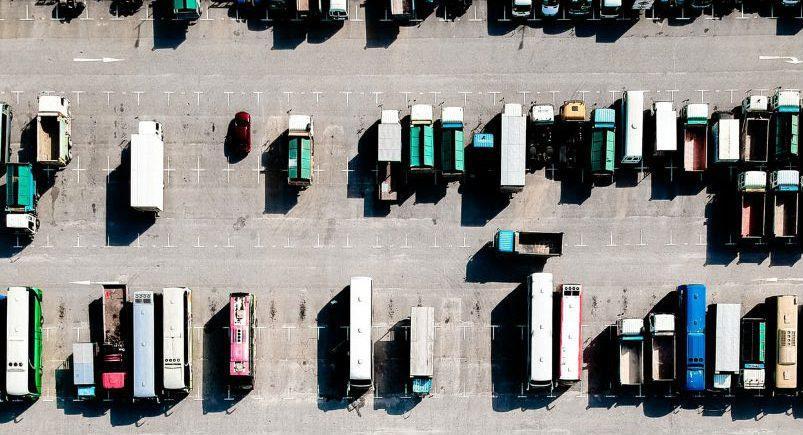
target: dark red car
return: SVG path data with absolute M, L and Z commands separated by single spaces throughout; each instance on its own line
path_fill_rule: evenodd
M 245 112 L 238 112 L 233 119 L 230 138 L 233 151 L 243 154 L 248 154 L 251 150 L 251 117 L 249 113 Z

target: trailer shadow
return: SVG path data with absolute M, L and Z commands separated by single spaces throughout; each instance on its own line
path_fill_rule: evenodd
M 152 213 L 145 213 L 134 210 L 130 206 L 130 183 L 129 179 L 130 169 L 130 145 L 122 149 L 121 163 L 108 174 L 106 188 L 106 206 L 105 210 L 106 216 L 106 241 L 109 246 L 129 246 L 148 230 L 155 222 L 156 216 Z
M 114 0 L 109 3 L 109 8 L 108 13 L 113 16 L 122 17 L 127 17 L 131 16 L 135 14 L 140 10 L 143 5 L 143 1 Z
M 600 396 L 611 397 L 618 392 L 615 383 L 618 364 L 618 350 L 615 338 L 615 325 L 606 325 L 597 336 L 593 337 L 583 350 L 583 360 L 586 366 L 587 374 L 587 391 L 589 395 L 589 408 L 592 405 L 592 397 Z M 593 402 L 595 406 L 611 407 L 625 396 L 618 396 L 616 401 L 601 401 L 597 400 Z
M 288 185 L 287 180 L 287 161 L 288 157 L 287 148 L 287 129 L 274 140 L 274 141 L 267 145 L 267 149 L 261 154 L 262 166 L 265 171 L 265 195 L 264 214 L 287 214 L 298 203 L 299 191 Z
M 726 266 L 734 262 L 739 252 L 733 238 L 734 230 L 731 223 L 732 210 L 735 210 L 734 195 L 728 195 L 720 193 L 714 196 L 708 200 L 705 206 L 706 248 L 706 256 L 705 265 L 721 265 Z
M 236 404 L 248 394 L 250 390 L 234 392 L 228 384 L 228 380 L 229 316 L 229 305 L 228 301 L 219 309 L 214 301 L 210 300 L 208 308 L 212 315 L 203 327 L 203 360 L 201 385 L 197 387 L 202 389 L 202 409 L 204 414 L 224 412 L 228 414 L 232 413 L 235 409 Z M 255 376 L 259 375 L 255 369 Z
M 325 21 L 315 21 L 308 23 L 307 38 L 307 42 L 310 44 L 321 44 L 327 41 L 345 26 L 342 21 Z
M 410 380 L 409 376 L 410 370 L 409 358 L 410 346 L 409 335 L 410 319 L 406 318 L 397 322 L 382 335 L 375 340 L 374 345 L 374 409 L 384 409 L 388 415 L 402 415 L 408 413 L 419 403 L 421 398 L 410 395 Z
M 783 36 L 790 36 L 797 35 L 803 27 L 803 21 L 798 17 L 787 15 L 782 15 L 777 18 L 776 23 L 776 35 Z
M 801 253 L 800 246 L 796 245 L 775 246 L 770 252 L 770 266 L 789 267 L 793 267 L 801 258 Z
M 365 2 L 363 7 L 365 8 L 365 48 L 388 48 L 399 38 L 399 28 L 401 24 L 393 20 L 388 10 L 389 7 L 387 2 Z
M 307 27 L 304 23 L 288 21 L 278 21 L 273 24 L 272 30 L 273 32 L 273 44 L 271 48 L 273 50 L 293 50 L 307 40 Z
M 317 362 L 318 410 L 327 411 L 349 408 L 349 402 L 346 398 L 348 374 L 348 344 L 347 327 L 349 323 L 349 296 L 350 286 L 346 286 L 334 295 L 327 304 L 320 309 L 316 317 L 316 323 L 318 331 L 317 350 Z
M 510 9 L 511 2 L 496 2 L 492 1 L 486 3 L 487 25 L 487 29 L 488 35 L 495 36 L 501 36 L 506 35 L 523 26 L 523 21 L 517 20 L 512 18 L 512 13 Z
M 528 275 L 543 271 L 545 260 L 540 258 L 534 258 L 527 256 L 508 256 L 500 257 L 495 251 L 492 242 L 487 242 L 467 261 L 465 281 L 473 283 L 500 282 L 514 282 L 519 283 L 524 281 Z
M 379 120 L 375 120 L 373 123 L 363 130 L 359 137 L 357 144 L 357 154 L 349 160 L 348 164 L 347 181 L 347 198 L 362 198 L 367 199 L 373 196 L 375 188 L 372 186 L 375 184 L 376 176 L 374 171 L 377 160 L 377 148 Z

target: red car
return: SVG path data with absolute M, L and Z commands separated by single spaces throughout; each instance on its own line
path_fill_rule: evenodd
M 237 112 L 232 123 L 231 136 L 231 141 L 232 149 L 242 154 L 248 154 L 251 150 L 251 117 L 249 113 L 245 112 Z

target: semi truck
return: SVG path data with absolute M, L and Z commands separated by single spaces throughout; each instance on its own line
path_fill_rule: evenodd
M 651 356 L 651 382 L 670 383 L 676 379 L 676 362 L 675 355 L 676 345 L 675 322 L 675 315 L 667 313 L 651 313 L 648 317 L 650 334 Z
M 5 218 L 6 228 L 17 234 L 24 235 L 32 239 L 38 231 L 40 224 L 37 214 L 37 205 L 39 196 L 37 192 L 36 183 L 31 164 L 23 163 L 6 163 L 6 199 L 5 206 L 6 220 Z
M 533 3 L 533 0 L 512 0 L 511 7 L 511 13 L 513 17 L 518 18 L 525 18 L 530 16 Z
M 0 101 L 0 168 L 4 168 L 6 163 L 10 162 L 11 158 L 11 129 L 13 117 L 13 112 L 11 106 L 4 102 Z
M 499 186 L 502 192 L 511 193 L 523 190 L 525 183 L 526 161 L 526 116 L 522 113 L 522 105 L 509 103 L 504 106 L 501 119 L 500 179 Z
M 614 174 L 616 134 L 615 131 L 616 114 L 614 109 L 608 108 L 600 108 L 593 111 L 593 123 L 591 137 L 591 143 L 589 156 L 588 169 L 594 178 L 612 180 Z
M 128 322 L 124 321 L 126 314 L 126 286 L 122 284 L 104 284 L 102 301 L 103 319 L 103 340 L 101 348 L 102 363 L 101 368 L 102 388 L 109 393 L 125 389 L 128 375 L 128 362 L 126 345 L 128 332 L 125 326 Z
M 732 113 L 728 112 L 716 112 L 714 116 L 716 120 L 712 128 L 712 134 L 715 148 L 714 157 L 714 163 L 721 164 L 734 164 L 738 162 L 740 157 L 740 141 L 739 120 L 734 117 Z
M 708 127 L 709 107 L 707 103 L 694 103 L 685 105 L 682 111 L 683 127 L 684 161 L 684 170 L 687 172 L 701 172 L 706 170 L 707 166 L 707 149 Z
M 677 118 L 677 114 L 672 101 L 655 101 L 653 109 L 655 120 L 655 155 L 664 155 L 678 151 Z
M 747 171 L 739 174 L 738 183 L 739 200 L 741 217 L 740 234 L 740 239 L 744 242 L 749 242 L 756 243 L 761 241 L 765 234 L 765 217 L 767 177 L 765 171 Z
M 498 229 L 495 235 L 494 244 L 496 251 L 500 254 L 508 254 L 541 257 L 553 257 L 562 255 L 563 239 L 563 232 L 536 232 L 505 230 Z
M 643 384 L 644 380 L 643 355 L 644 355 L 644 324 L 643 319 L 630 318 L 632 319 L 621 319 L 617 321 L 616 327 L 619 346 L 619 384 L 623 386 L 638 386 Z
M 798 170 L 778 170 L 772 172 L 770 178 L 770 184 L 773 200 L 773 210 L 772 233 L 773 238 L 777 241 L 789 243 L 797 241 L 799 232 L 798 228 L 799 204 L 799 195 L 801 180 Z
M 562 167 L 566 169 L 575 169 L 578 162 L 578 153 L 585 146 L 587 122 L 586 117 L 586 107 L 584 102 L 579 100 L 572 100 L 564 102 L 560 109 L 559 116 L 562 140 L 558 152 L 558 160 Z
M 138 133 L 131 136 L 130 151 L 131 162 L 130 167 L 130 205 L 133 209 L 158 214 L 163 211 L 164 183 L 164 145 L 162 125 L 154 121 L 140 121 L 138 125 Z
M 684 390 L 690 392 L 702 392 L 705 388 L 706 356 L 705 319 L 706 315 L 706 287 L 701 284 L 689 284 L 679 286 L 679 300 L 681 305 L 680 310 L 684 317 L 685 331 L 684 341 L 685 345 L 683 356 L 685 362 L 684 367 L 685 375 L 682 384 Z
M 747 97 L 742 101 L 741 110 L 742 117 L 740 158 L 744 163 L 761 165 L 766 164 L 768 158 L 770 122 L 769 100 L 767 96 L 752 95 Z
M 772 118 L 774 137 L 774 160 L 780 162 L 786 162 L 792 160 L 797 159 L 799 154 L 798 145 L 800 130 L 799 122 L 800 110 L 800 92 L 796 90 L 779 90 L 772 96 L 772 107 L 773 111 Z
M 389 0 L 390 6 L 390 14 L 393 19 L 404 22 L 415 18 L 416 0 Z
M 715 356 L 714 360 L 713 385 L 713 390 L 731 390 L 734 385 L 733 379 L 738 376 L 740 371 L 739 359 L 740 345 L 740 328 L 741 304 L 718 303 L 714 305 L 715 315 Z
M 441 175 L 447 179 L 458 179 L 462 177 L 465 171 L 463 109 L 462 107 L 446 107 L 442 109 L 441 126 L 441 142 L 440 165 Z
M 201 15 L 201 0 L 172 0 L 172 10 L 174 19 L 185 21 L 193 21 L 199 19 Z
M 553 139 L 553 135 L 555 123 L 555 113 L 554 106 L 550 104 L 541 104 L 532 106 L 530 113 L 530 123 L 527 155 L 528 165 L 532 171 L 538 166 L 542 166 L 553 162 L 554 154 Z
M 378 189 L 378 199 L 381 201 L 396 201 L 398 197 L 398 185 L 402 153 L 402 148 L 401 127 L 398 110 L 382 110 L 380 123 L 378 127 L 377 173 Z
M 96 343 L 88 342 L 73 343 L 72 349 L 73 384 L 76 389 L 76 398 L 79 400 L 90 400 L 96 398 L 95 369 L 95 360 L 98 354 L 98 347 Z
M 740 336 L 741 348 L 741 380 L 742 388 L 747 389 L 764 389 L 766 384 L 766 319 L 762 318 L 745 318 L 741 320 L 741 332 Z
M 435 167 L 433 106 L 426 104 L 416 104 L 411 107 L 411 112 L 409 132 L 409 171 L 414 174 L 427 173 L 432 173 Z
M 412 392 L 417 395 L 425 395 L 430 394 L 434 372 L 434 346 L 435 336 L 434 307 L 413 307 L 411 313 L 410 336 L 410 376 L 412 384 Z
M 71 151 L 72 144 L 71 137 L 71 116 L 69 100 L 65 97 L 47 95 L 39 97 L 38 102 L 36 152 L 38 164 L 59 169 L 64 168 L 70 161 L 72 156 Z
M 314 151 L 314 129 L 312 117 L 307 115 L 290 115 L 289 119 L 288 136 L 288 185 L 301 189 L 305 189 L 311 185 L 313 177 Z

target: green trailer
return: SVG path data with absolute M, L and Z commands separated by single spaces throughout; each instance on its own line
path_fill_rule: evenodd
M 608 108 L 603 108 L 594 110 L 591 143 L 589 157 L 590 159 L 588 169 L 593 176 L 599 178 L 612 178 L 614 173 L 615 155 L 615 144 L 616 140 L 615 129 L 615 113 L 614 109 Z
M 447 178 L 461 178 L 465 171 L 463 117 L 463 108 L 459 107 L 447 107 L 442 110 L 441 127 L 441 156 L 440 167 L 442 175 Z
M 311 116 L 301 115 L 291 115 L 289 120 L 288 141 L 288 185 L 303 189 L 308 187 L 312 183 L 313 173 L 314 141 L 313 134 L 313 124 Z
M 435 161 L 434 144 L 433 109 L 431 105 L 417 104 L 412 107 L 411 116 L 409 142 L 409 171 L 418 173 L 423 172 L 429 173 L 434 171 Z
M 773 114 L 772 115 L 772 124 L 774 124 L 774 157 L 776 161 L 795 161 L 799 155 L 799 151 L 798 147 L 800 130 L 799 124 L 800 112 L 800 92 L 796 90 L 778 90 L 772 99 Z
M 39 225 L 39 221 L 36 216 L 36 210 L 38 198 L 36 183 L 31 164 L 23 163 L 7 163 L 6 168 L 6 203 L 5 207 L 6 219 L 6 227 L 16 233 L 33 237 L 37 232 Z

